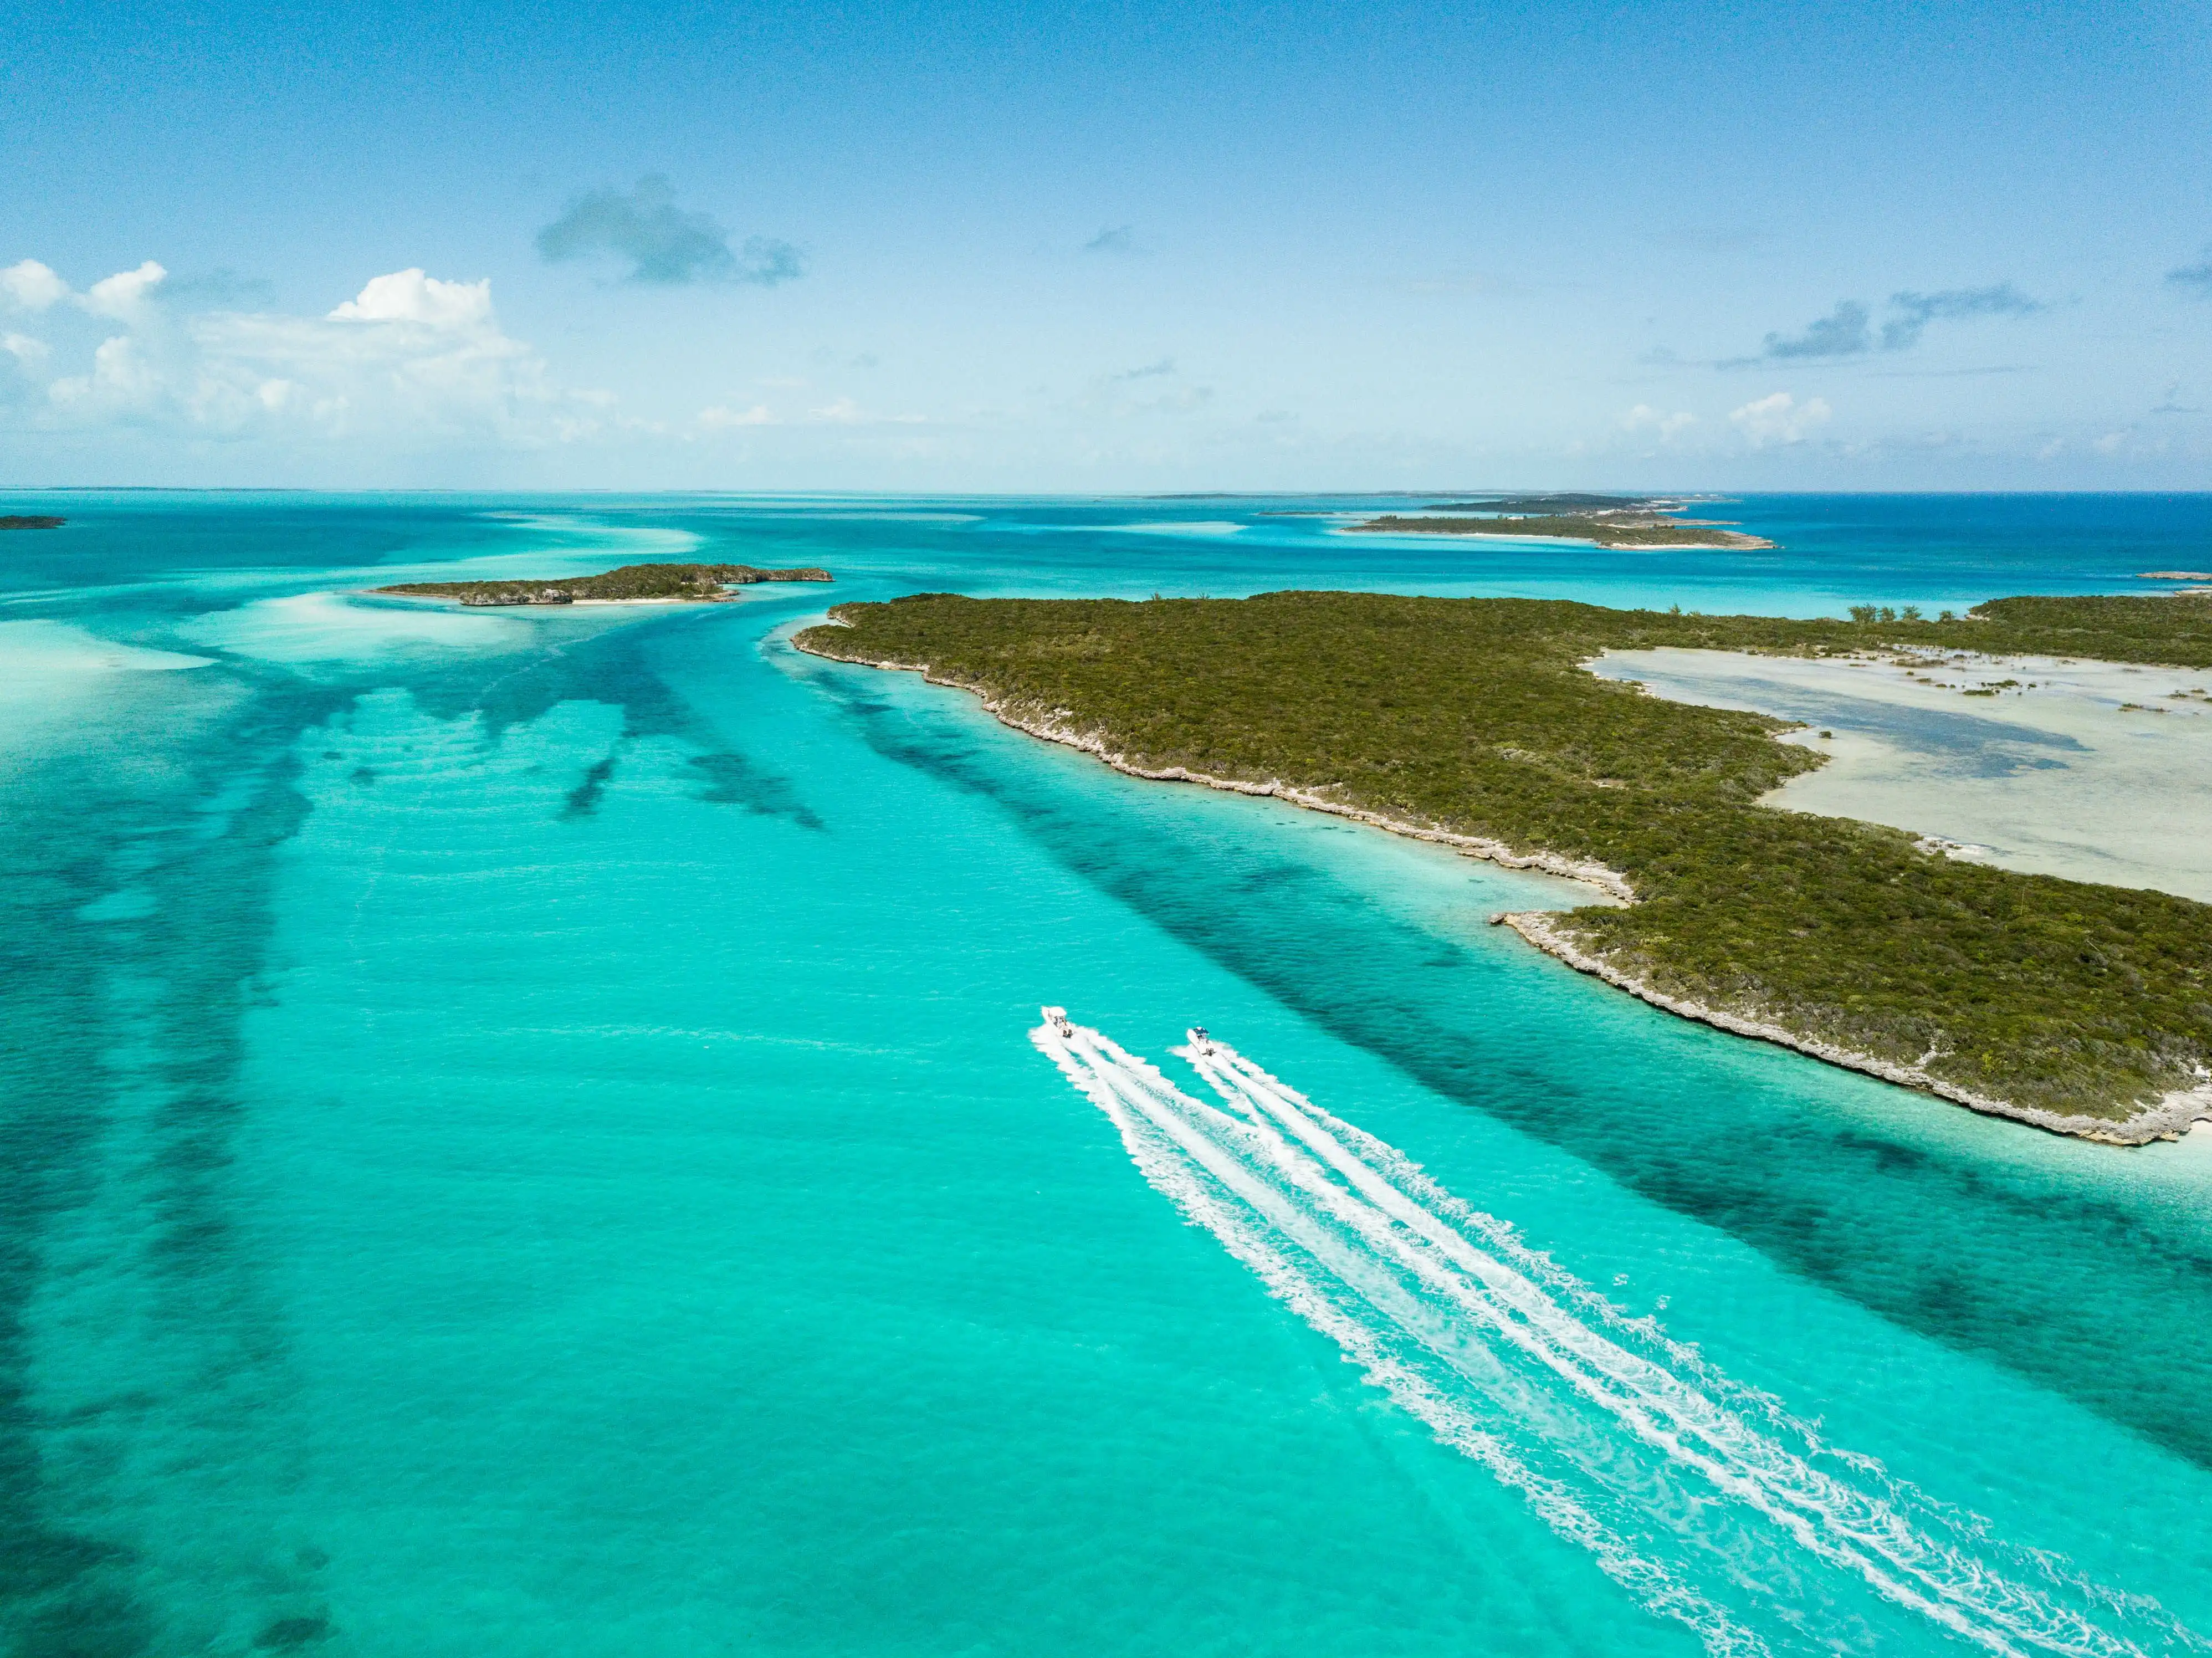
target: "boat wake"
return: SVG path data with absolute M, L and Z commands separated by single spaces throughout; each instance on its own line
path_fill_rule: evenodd
M 1901 1620 L 2008 1656 L 2212 1652 L 2209 1644 L 2148 1601 L 2102 1588 L 2048 1555 L 2002 1544 L 1983 1522 L 1893 1479 L 1873 1461 L 1826 1444 L 1776 1400 L 1733 1382 L 1648 1319 L 1633 1319 L 1522 1240 L 1510 1226 L 1460 1201 L 1395 1149 L 1331 1114 L 1200 1029 L 1176 1049 L 1218 1099 L 1201 1102 L 1105 1036 L 1049 1008 L 1030 1039 L 1111 1120 L 1142 1175 L 1445 1444 L 1486 1468 L 1650 1612 L 1688 1625 L 1713 1654 L 1888 1648 Z

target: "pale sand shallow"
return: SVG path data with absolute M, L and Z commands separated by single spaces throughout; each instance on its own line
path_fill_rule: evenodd
M 248 658 L 284 663 L 362 660 L 393 652 L 428 648 L 467 649 L 498 646 L 515 637 L 516 622 L 478 612 L 463 612 L 451 607 L 355 603 L 338 592 L 315 592 L 252 601 L 242 606 L 197 617 L 177 629 L 186 638 Z
M 1242 523 L 1228 521 L 1170 521 L 1166 522 L 1141 522 L 1098 526 L 1104 531 L 1182 537 L 1219 537 L 1240 533 L 1247 527 Z
M 1883 823 L 1957 844 L 1959 854 L 2011 869 L 2113 885 L 2150 888 L 2212 902 L 2212 699 L 2170 695 L 2179 689 L 2212 689 L 2212 671 L 1984 656 L 1909 671 L 1884 659 L 1814 659 L 1667 648 L 1607 653 L 1590 667 L 1601 677 L 1641 681 L 1651 693 L 1677 701 L 1805 720 L 1812 728 L 1783 738 L 1832 756 L 1822 769 L 1790 780 L 1765 800 L 1784 809 Z M 1956 688 L 2009 678 L 2035 688 L 1968 697 Z M 2129 701 L 2166 712 L 2123 710 Z
M 216 659 L 131 645 L 97 635 L 80 627 L 51 619 L 0 621 L 0 783 L 10 780 L 16 764 L 62 742 L 82 755 L 96 754 L 107 739 L 108 705 L 118 683 L 146 676 L 178 674 L 211 665 Z M 196 683 L 181 695 L 198 707 L 206 706 L 207 688 Z M 123 706 L 137 710 L 141 704 L 126 701 Z M 172 709 L 182 705 L 172 695 Z
M 59 683 L 112 672 L 185 671 L 209 665 L 214 659 L 135 646 L 100 637 L 79 627 L 52 620 L 0 621 L 0 698 L 46 695 Z

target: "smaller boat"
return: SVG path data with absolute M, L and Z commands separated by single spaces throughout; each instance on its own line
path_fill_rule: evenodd
M 1055 1034 L 1064 1039 L 1073 1035 L 1073 1029 L 1067 1017 L 1064 1008 L 1054 1006 L 1045 1006 L 1040 1011 Z
M 1194 1027 L 1188 1032 L 1190 1040 L 1200 1054 L 1210 1054 L 1212 1051 L 1208 1032 L 1202 1027 Z

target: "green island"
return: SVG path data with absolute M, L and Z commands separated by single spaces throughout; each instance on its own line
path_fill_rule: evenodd
M 1037 735 L 1085 747 L 1126 771 L 1279 796 L 1510 862 L 1595 880 L 1631 902 L 1499 918 L 1554 955 L 1674 1011 L 2042 1127 L 2126 1145 L 2173 1135 L 2212 1108 L 2212 907 L 2157 892 L 2089 884 L 1950 859 L 1933 843 L 1887 827 L 1760 807 L 1760 796 L 1825 758 L 1776 739 L 1788 721 L 1663 701 L 1582 671 L 1601 651 L 1668 646 L 1816 655 L 1871 653 L 1924 662 L 2027 653 L 2203 668 L 2212 665 L 2212 606 L 2160 597 L 2005 598 L 1935 621 L 1867 609 L 1850 622 L 1622 611 L 1571 602 L 1287 592 L 1240 600 L 981 600 L 940 593 L 837 607 L 794 642 L 820 657 L 902 669 L 980 693 L 997 717 Z
M 739 564 L 655 563 L 631 564 L 594 575 L 577 578 L 510 579 L 398 584 L 373 590 L 379 594 L 452 599 L 475 607 L 573 604 L 580 601 L 619 602 L 655 601 L 721 602 L 730 598 L 730 587 L 767 582 L 830 581 L 830 574 L 818 568 L 771 569 Z
M 1389 513 L 1346 528 L 1347 533 L 1421 534 L 1469 537 L 1552 538 L 1590 541 L 1600 546 L 1618 548 L 1703 546 L 1736 549 L 1768 548 L 1776 544 L 1711 522 L 1680 519 L 1650 511 L 1604 511 L 1480 517 L 1402 516 Z
M 64 517 L 46 515 L 0 515 L 0 531 L 15 530 L 51 529 L 62 527 L 67 521 Z

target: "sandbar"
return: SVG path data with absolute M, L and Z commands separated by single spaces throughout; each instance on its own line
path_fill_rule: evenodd
M 1828 766 L 1791 780 L 1764 799 L 1771 806 L 1892 825 L 1923 835 L 1935 849 L 2025 872 L 2212 899 L 2212 672 L 2035 658 L 1950 656 L 1811 659 L 1670 648 L 1607 653 L 1590 666 L 1601 677 L 1640 681 L 1651 694 L 1706 706 L 1750 710 L 1808 722 L 1782 738 L 1831 756 Z

